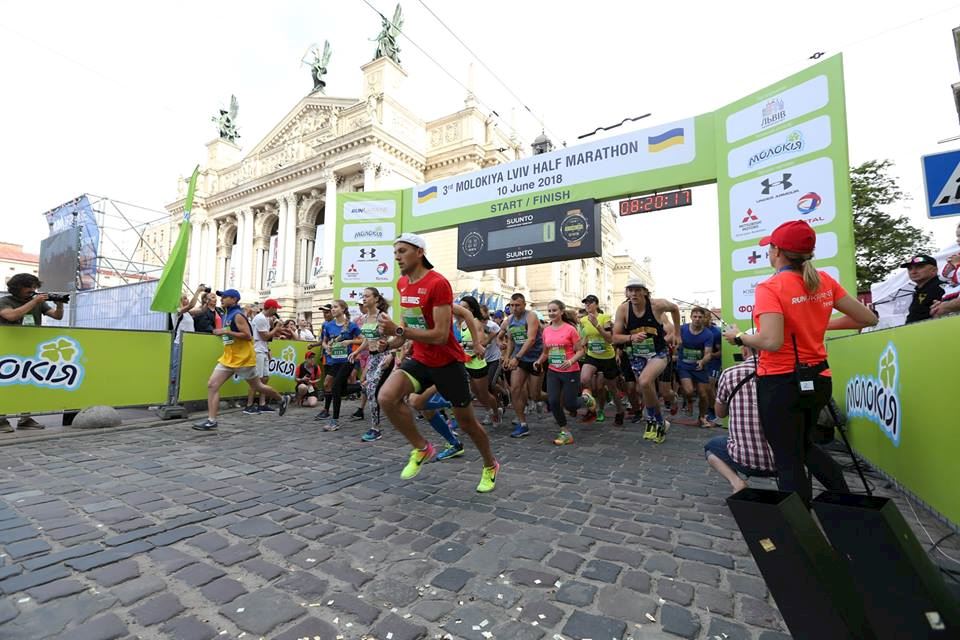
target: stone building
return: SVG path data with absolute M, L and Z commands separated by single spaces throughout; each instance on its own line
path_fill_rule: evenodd
M 471 93 L 467 95 L 463 110 L 426 122 L 403 104 L 405 70 L 385 57 L 362 66 L 363 94 L 358 98 L 335 98 L 316 93 L 304 97 L 258 144 L 245 153 L 235 144 L 219 138 L 209 143 L 206 166 L 201 167 L 192 218 L 192 236 L 187 277 L 189 283 L 205 283 L 215 288 L 236 287 L 246 299 L 276 297 L 284 307 L 283 315 L 310 317 L 320 304 L 331 300 L 334 239 L 333 205 L 336 193 L 399 189 L 521 158 L 522 142 L 496 127 L 494 119 L 478 109 Z M 623 283 L 630 278 L 651 279 L 648 262 L 640 265 L 619 249 L 622 244 L 613 210 L 605 208 L 603 216 L 603 258 L 467 273 L 456 271 L 456 228 L 427 234 L 429 257 L 439 271 L 449 277 L 456 293 L 477 291 L 504 298 L 519 290 L 543 307 L 554 297 L 576 305 L 587 293 L 596 293 L 608 306 L 622 295 Z M 182 215 L 187 181 L 180 179 L 178 200 L 167 206 L 171 220 L 146 230 L 146 240 L 165 238 L 158 250 L 164 257 Z
M 20 273 L 29 273 L 34 275 L 38 275 L 39 265 L 39 256 L 31 253 L 25 252 L 22 245 L 4 242 L 0 242 L 0 272 L 3 276 L 3 284 L 6 285 L 6 282 L 14 275 Z M 6 295 L 6 287 L 4 286 L 0 291 L 0 295 Z

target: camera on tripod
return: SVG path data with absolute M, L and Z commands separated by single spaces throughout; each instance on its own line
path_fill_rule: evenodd
M 69 303 L 70 294 L 59 293 L 45 292 L 38 292 L 34 295 L 46 295 L 49 302 L 58 303 Z

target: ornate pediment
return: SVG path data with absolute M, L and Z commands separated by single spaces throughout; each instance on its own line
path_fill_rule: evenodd
M 325 137 L 333 138 L 337 135 L 339 122 L 338 112 L 357 103 L 356 99 L 349 99 L 308 96 L 300 101 L 296 107 L 270 132 L 251 150 L 247 157 L 262 156 L 291 145 L 324 140 Z

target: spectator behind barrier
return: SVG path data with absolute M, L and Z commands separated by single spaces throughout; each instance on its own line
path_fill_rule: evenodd
M 42 283 L 34 274 L 20 273 L 11 277 L 7 283 L 8 295 L 0 297 L 0 325 L 41 326 L 43 315 L 58 320 L 62 319 L 64 310 L 63 303 L 59 298 L 55 304 L 48 301 L 49 294 L 36 292 Z M 18 420 L 18 429 L 41 429 L 45 427 L 26 414 L 21 414 Z M 7 433 L 13 432 L 14 428 L 6 417 L 0 417 L 0 432 Z
M 762 430 L 757 404 L 756 381 L 756 361 L 754 351 L 743 345 L 740 350 L 744 361 L 723 371 L 718 382 L 714 409 L 718 418 L 729 417 L 728 435 L 714 437 L 704 447 L 706 458 L 711 467 L 720 473 L 730 483 L 734 493 L 747 487 L 747 483 L 739 476 L 754 477 L 776 477 L 774 457 Z M 751 335 L 755 332 L 751 330 L 746 334 Z
M 217 306 L 217 297 L 211 292 L 207 292 L 202 298 L 202 306 L 190 312 L 193 316 L 195 332 L 202 333 L 212 334 L 214 329 L 217 328 L 217 319 L 218 313 Z
M 317 384 L 321 374 L 320 368 L 317 364 L 314 352 L 308 350 L 305 355 L 305 360 L 298 366 L 295 374 L 297 383 L 296 401 L 303 406 L 312 407 L 316 406 L 318 402 L 318 393 Z
M 932 317 L 942 317 L 949 314 L 960 312 L 960 253 L 949 256 L 941 274 L 947 282 L 943 296 L 940 301 L 932 303 L 930 311 Z M 960 225 L 958 225 L 956 231 L 957 243 L 960 247 Z
M 309 321 L 305 319 L 301 319 L 299 322 L 298 336 L 299 340 L 308 341 L 313 341 L 317 339 L 313 332 Z
M 183 332 L 195 332 L 195 324 L 193 315 L 189 312 L 196 306 L 198 299 L 202 299 L 204 292 L 209 292 L 209 288 L 202 284 L 194 292 L 192 298 L 185 294 L 181 296 L 180 303 L 177 312 L 170 314 L 173 330 L 175 335 L 174 340 L 175 345 L 181 344 Z
M 931 308 L 934 303 L 941 300 L 944 294 L 944 290 L 939 279 L 936 259 L 928 255 L 921 254 L 914 257 L 902 264 L 901 268 L 906 268 L 909 277 L 916 287 L 911 300 L 905 324 L 917 322 L 931 318 Z

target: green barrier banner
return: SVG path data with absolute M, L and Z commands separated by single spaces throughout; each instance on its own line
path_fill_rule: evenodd
M 767 248 L 759 246 L 759 240 L 785 221 L 805 220 L 817 230 L 816 265 L 836 278 L 850 292 L 856 291 L 852 216 L 851 212 L 842 60 L 839 54 L 715 112 L 722 293 L 722 307 L 743 329 L 750 326 L 756 286 L 771 275 Z
M 834 385 L 834 397 L 847 414 L 849 435 L 853 448 L 880 469 L 955 524 L 960 524 L 960 493 L 956 486 L 957 470 L 960 457 L 960 430 L 951 400 L 956 392 L 955 376 L 945 369 L 942 376 L 930 370 L 937 362 L 954 363 L 960 360 L 960 349 L 956 345 L 956 337 L 960 331 L 960 316 L 948 318 L 830 340 L 827 344 Z M 935 361 L 931 355 L 931 345 L 941 345 Z
M 183 350 L 181 362 L 179 402 L 206 400 L 207 396 L 207 382 L 218 359 L 223 354 L 223 344 L 220 337 L 202 333 L 183 333 Z M 295 369 L 303 360 L 309 343 L 304 341 L 280 340 L 270 342 L 271 360 L 269 367 L 269 386 L 282 393 L 295 393 Z M 227 380 L 219 392 L 222 398 L 246 397 L 249 388 L 246 382 L 235 376 Z
M 95 405 L 126 406 L 164 404 L 167 392 L 170 358 L 171 334 L 164 332 L 104 330 L 51 327 L 2 326 L 0 330 L 0 415 L 27 412 L 55 412 L 70 409 L 80 409 Z

